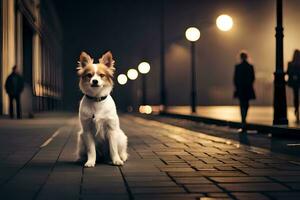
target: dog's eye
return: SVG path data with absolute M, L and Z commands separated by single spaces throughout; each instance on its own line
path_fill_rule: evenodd
M 100 74 L 100 76 L 102 79 L 105 75 L 106 74 Z
M 91 73 L 86 74 L 87 77 L 90 78 L 93 76 Z

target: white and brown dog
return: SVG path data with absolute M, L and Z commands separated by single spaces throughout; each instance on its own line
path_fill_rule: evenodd
M 97 153 L 106 158 L 110 158 L 114 165 L 123 165 L 128 158 L 127 149 L 127 137 L 120 128 L 119 123 L 119 119 L 117 113 L 115 104 L 113 99 L 110 95 L 113 87 L 113 75 L 115 70 L 114 65 L 114 61 L 111 52 L 107 52 L 99 59 L 99 63 L 93 63 L 93 59 L 86 53 L 82 51 L 78 65 L 77 72 L 80 77 L 80 81 L 79 86 L 84 95 L 80 103 L 79 113 L 79 117 L 81 125 L 81 130 L 78 136 L 78 152 L 79 160 L 83 161 L 87 158 L 84 167 L 94 167 L 96 162 L 96 153 Z

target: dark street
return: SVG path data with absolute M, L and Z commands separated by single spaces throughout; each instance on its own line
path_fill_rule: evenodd
M 117 0 L 0 0 L 0 200 L 11 200 L 157 200 L 300 200 L 300 112 L 299 108 L 300 74 L 300 0 Z

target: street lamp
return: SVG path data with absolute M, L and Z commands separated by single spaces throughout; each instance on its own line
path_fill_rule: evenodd
M 185 35 L 188 41 L 189 40 L 191 43 L 191 109 L 192 113 L 195 113 L 196 111 L 197 93 L 196 88 L 196 77 L 195 58 L 195 43 L 200 37 L 200 32 L 197 28 L 193 27 L 191 27 L 186 30 Z
M 223 14 L 219 16 L 216 20 L 216 24 L 219 30 L 220 30 L 225 32 L 231 30 L 233 26 L 233 21 L 232 17 L 228 16 L 230 15 Z
M 193 42 L 197 41 L 200 37 L 200 31 L 195 27 L 191 27 L 187 29 L 185 33 L 185 35 L 187 39 L 188 40 L 192 42 Z
M 277 18 L 276 35 L 275 34 L 276 40 L 276 67 L 274 75 L 274 98 L 273 105 L 274 109 L 273 118 L 273 124 L 276 125 L 288 125 L 287 112 L 286 93 L 284 75 L 285 75 L 284 71 L 284 67 L 283 61 L 284 63 L 283 54 L 283 39 L 284 35 L 283 32 L 283 28 L 282 21 L 283 23 L 282 10 L 283 10 L 282 5 L 282 0 L 277 0 L 276 3 Z
M 117 80 L 120 85 L 125 85 L 127 82 L 127 76 L 124 74 L 120 74 L 119 76 L 118 74 Z
M 164 0 L 161 0 L 160 19 L 160 111 L 166 111 L 167 98 L 167 91 L 165 85 L 165 29 L 165 13 L 165 4 Z
M 146 100 L 147 102 L 146 84 L 146 74 L 149 73 L 150 69 L 151 68 L 149 63 L 147 62 L 142 62 L 138 65 L 138 69 L 139 71 L 142 75 L 142 94 L 143 92 L 142 97 L 142 105 L 146 105 L 147 104 Z
M 138 75 L 138 73 L 136 69 L 130 69 L 127 71 L 127 75 L 130 80 L 134 80 L 137 79 Z

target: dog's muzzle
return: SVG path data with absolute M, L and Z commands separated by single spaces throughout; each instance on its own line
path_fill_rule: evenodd
M 96 84 L 92 84 L 91 87 L 100 87 L 100 85 Z

